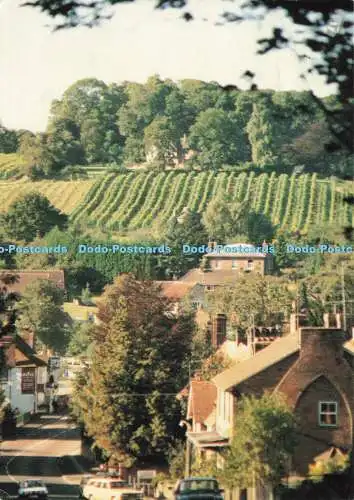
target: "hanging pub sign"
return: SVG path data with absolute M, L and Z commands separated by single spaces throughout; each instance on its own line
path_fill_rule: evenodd
M 21 375 L 21 390 L 22 394 L 34 394 L 35 392 L 35 368 L 22 368 Z

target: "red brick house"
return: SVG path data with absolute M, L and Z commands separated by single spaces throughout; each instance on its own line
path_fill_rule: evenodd
M 297 417 L 299 428 L 299 442 L 292 459 L 291 474 L 304 477 L 307 473 L 309 465 L 334 447 L 345 453 L 351 450 L 353 441 L 354 391 L 354 339 L 347 341 L 341 329 L 309 327 L 300 329 L 299 333 L 288 335 L 278 339 L 252 357 L 234 365 L 217 376 L 213 380 L 217 393 L 216 402 L 215 431 L 209 432 L 204 430 L 188 433 L 188 438 L 198 450 L 221 450 L 228 445 L 235 423 L 237 426 L 237 401 L 243 395 L 251 395 L 260 396 L 266 391 L 283 393 Z M 240 497 L 232 496 L 234 500 Z

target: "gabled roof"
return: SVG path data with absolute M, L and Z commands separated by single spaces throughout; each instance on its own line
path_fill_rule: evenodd
M 228 390 L 246 380 L 275 364 L 295 353 L 300 350 L 298 334 L 290 334 L 278 339 L 274 341 L 268 346 L 257 353 L 252 357 L 240 363 L 236 364 L 215 377 L 213 381 L 217 387 L 223 390 Z
M 14 338 L 14 345 L 15 349 L 14 354 L 14 360 L 17 366 L 21 367 L 30 366 L 47 366 L 46 362 L 38 357 L 32 348 L 25 342 L 23 338 L 16 334 Z
M 345 458 L 346 454 L 342 452 L 339 448 L 332 446 L 324 452 L 314 457 L 314 461 L 316 462 L 321 461 L 325 462 L 336 457 Z
M 234 283 L 236 283 L 240 276 L 238 270 L 215 270 L 204 272 L 200 269 L 196 268 L 188 272 L 181 278 L 180 277 L 180 282 L 187 283 L 207 285 L 228 285 Z
M 217 389 L 213 382 L 198 380 L 192 380 L 190 386 L 188 406 L 187 415 L 187 419 L 193 418 L 194 422 L 201 423 L 205 421 L 212 412 L 216 403 L 217 393 Z
M 0 270 L 0 277 L 2 273 L 10 274 L 14 274 L 18 279 L 16 283 L 5 285 L 9 292 L 23 293 L 26 287 L 33 282 L 39 279 L 49 280 L 55 283 L 59 288 L 63 289 L 65 288 L 64 275 L 64 271 L 59 269 L 55 270 L 45 270 L 47 271 L 39 270 L 20 271 L 18 270 Z
M 156 281 L 156 283 L 161 286 L 163 294 L 168 298 L 174 300 L 179 300 L 187 296 L 188 294 L 193 288 L 195 284 L 193 283 L 187 283 L 179 281 Z

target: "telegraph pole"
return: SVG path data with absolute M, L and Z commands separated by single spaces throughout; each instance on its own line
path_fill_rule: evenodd
M 341 277 L 342 299 L 343 319 L 343 328 L 346 333 L 347 331 L 347 325 L 346 306 L 345 286 L 345 279 L 344 264 L 342 261 L 341 266 Z

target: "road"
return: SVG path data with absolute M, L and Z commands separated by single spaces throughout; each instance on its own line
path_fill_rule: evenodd
M 18 482 L 24 479 L 41 479 L 47 485 L 50 499 L 58 498 L 70 500 L 78 497 L 79 490 L 77 485 L 81 479 L 74 462 L 70 457 L 79 456 L 81 451 L 81 440 L 79 431 L 67 416 L 53 415 L 43 415 L 34 421 L 18 428 L 17 439 L 3 441 L 0 446 L 0 489 L 10 494 L 12 498 L 17 498 L 17 492 Z M 60 461 L 63 456 L 67 458 Z M 61 462 L 61 469 L 58 467 Z

